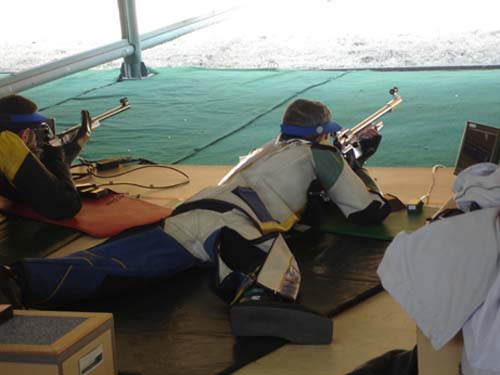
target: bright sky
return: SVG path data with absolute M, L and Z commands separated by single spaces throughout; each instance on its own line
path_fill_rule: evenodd
M 411 1 L 337 0 L 258 0 L 251 2 L 251 7 L 244 11 L 245 16 L 235 25 L 235 32 L 247 32 L 261 28 L 272 29 L 276 33 L 289 33 L 296 29 L 300 34 L 310 30 L 312 35 L 318 30 L 336 32 L 345 32 L 368 35 L 390 33 L 417 33 L 422 34 L 449 33 L 476 30 L 491 30 L 499 28 L 500 1 L 491 0 L 427 0 Z M 120 30 L 116 0 L 88 0 L 84 1 L 58 0 L 17 0 L 3 2 L 0 32 L 4 40 L 50 39 L 54 41 L 81 40 L 99 40 L 105 43 L 120 38 Z M 176 1 L 157 0 L 136 0 L 140 33 L 161 27 L 193 15 L 202 14 L 229 1 L 189 0 Z
M 370 66 L 493 64 L 500 64 L 500 0 L 407 0 L 393 1 L 357 0 L 136 0 L 139 30 L 142 34 L 185 19 L 246 1 L 247 6 L 231 14 L 231 18 L 220 25 L 210 27 L 158 47 L 148 54 L 148 61 L 152 66 L 267 67 L 268 62 L 276 62 L 281 68 L 321 68 Z M 2 20 L 0 24 L 0 72 L 18 71 L 119 40 L 121 36 L 117 0 L 4 0 L 2 4 Z
M 61 41 L 87 39 L 99 39 L 106 43 L 120 39 L 121 35 L 117 0 L 87 0 L 83 1 L 69 0 L 7 0 L 2 2 L 1 8 L 3 17 L 0 23 L 0 34 L 4 39 L 25 41 L 32 39 L 52 39 Z M 195 15 L 206 13 L 215 6 L 225 3 L 221 0 L 212 1 L 188 0 L 178 1 L 176 6 L 174 1 L 162 0 L 136 0 L 136 6 L 139 23 L 139 28 L 141 33 L 156 29 Z

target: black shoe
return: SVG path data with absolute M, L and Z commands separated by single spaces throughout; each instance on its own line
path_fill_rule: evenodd
M 236 303 L 230 308 L 230 316 L 231 328 L 234 335 L 239 336 L 269 336 L 282 338 L 291 342 L 299 344 L 308 344 L 313 345 L 330 344 L 332 340 L 333 326 L 332 320 L 304 307 L 299 304 L 285 300 L 275 295 L 273 296 L 268 293 L 262 294 L 257 294 L 253 293 L 251 296 L 245 295 Z
M 21 288 L 15 280 L 15 276 L 10 267 L 6 266 L 0 266 L 0 304 L 10 304 L 13 308 L 20 309 L 24 308 L 22 301 L 22 295 Z

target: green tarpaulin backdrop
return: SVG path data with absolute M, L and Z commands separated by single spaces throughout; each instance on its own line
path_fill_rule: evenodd
M 281 115 L 288 102 L 299 97 L 323 101 L 330 107 L 337 121 L 346 127 L 351 127 L 381 107 L 391 98 L 388 92 L 391 87 L 398 86 L 404 102 L 394 112 L 384 116 L 383 142 L 379 151 L 368 163 L 372 166 L 431 166 L 437 163 L 453 166 L 466 120 L 495 126 L 500 125 L 500 70 L 417 71 L 413 72 L 234 70 L 219 70 L 188 68 L 160 68 L 152 78 L 115 83 L 118 70 L 89 70 L 21 93 L 38 102 L 46 115 L 55 117 L 60 130 L 79 122 L 79 110 L 86 109 L 95 115 L 117 105 L 120 98 L 126 96 L 132 105 L 131 109 L 105 122 L 96 132 L 82 156 L 92 160 L 116 156 L 140 157 L 163 163 L 216 164 L 235 164 L 239 156 L 273 138 L 277 133 Z

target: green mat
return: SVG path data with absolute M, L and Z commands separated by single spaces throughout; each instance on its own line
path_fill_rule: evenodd
M 353 224 L 348 221 L 337 207 L 332 206 L 328 208 L 327 219 L 320 229 L 323 232 L 369 238 L 391 241 L 399 232 L 404 231 L 411 232 L 425 225 L 426 219 L 431 217 L 439 209 L 435 207 L 423 207 L 422 213 L 414 214 L 408 214 L 405 209 L 393 212 L 386 218 L 382 224 L 371 226 L 362 226 Z
M 94 70 L 82 72 L 21 93 L 38 102 L 46 115 L 56 117 L 60 129 L 79 123 L 79 110 L 86 109 L 95 115 L 117 105 L 120 98 L 127 95 L 132 106 L 130 110 L 108 120 L 96 131 L 82 156 L 93 159 L 121 156 L 141 157 L 164 163 L 213 164 L 236 164 L 239 156 L 273 138 L 277 133 L 282 113 L 288 103 L 298 97 L 320 100 L 330 106 L 336 119 L 346 127 L 351 127 L 378 109 L 391 98 L 387 91 L 393 86 L 398 86 L 404 102 L 394 112 L 384 117 L 383 141 L 379 151 L 369 162 L 369 166 L 431 166 L 435 164 L 453 166 L 466 120 L 492 125 L 500 125 L 500 70 L 410 71 L 405 72 L 345 71 L 223 70 L 194 68 L 159 68 L 155 76 L 147 79 L 115 82 L 119 70 Z

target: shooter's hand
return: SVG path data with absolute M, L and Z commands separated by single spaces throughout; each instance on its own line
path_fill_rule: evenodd
M 51 146 L 50 144 L 46 144 L 42 149 L 42 151 L 40 155 L 40 160 L 45 164 L 48 162 L 52 162 L 55 160 L 63 160 L 64 154 L 63 148 L 60 146 Z
M 92 133 L 92 120 L 88 111 L 81 111 L 81 124 L 78 130 L 73 139 L 64 145 L 65 161 L 68 166 L 71 166 L 72 163 L 76 158 L 88 141 Z
M 81 125 L 75 137 L 72 141 L 77 143 L 81 150 L 89 140 L 92 133 L 92 120 L 88 111 L 83 110 L 81 113 Z
M 382 137 L 375 127 L 370 127 L 361 134 L 359 136 L 359 144 L 361 149 L 362 155 L 357 160 L 362 164 L 364 164 L 368 158 L 372 156 L 376 151 L 382 139 Z

